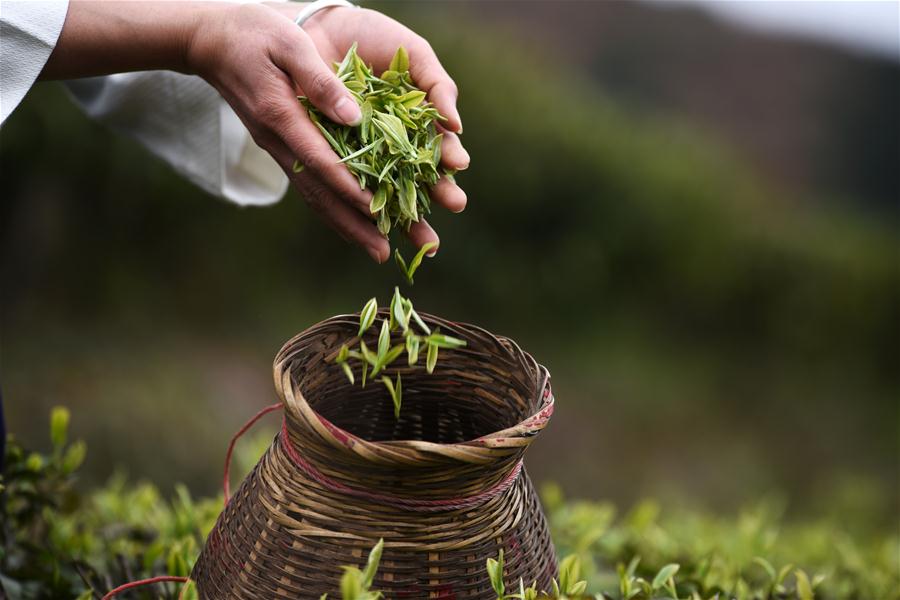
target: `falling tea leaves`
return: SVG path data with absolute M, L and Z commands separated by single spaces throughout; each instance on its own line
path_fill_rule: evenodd
M 375 351 L 371 350 L 362 337 L 372 328 L 377 318 L 378 304 L 376 298 L 369 299 L 360 314 L 359 349 L 352 349 L 346 344 L 341 345 L 333 361 L 340 366 L 352 386 L 357 380 L 350 362 L 352 358 L 361 364 L 360 385 L 365 388 L 367 380 L 380 374 L 406 351 L 408 368 L 417 365 L 424 344 L 426 354 L 426 370 L 430 375 L 434 371 L 440 349 L 458 349 L 466 346 L 466 341 L 430 329 L 415 310 L 411 300 L 402 296 L 396 286 L 387 315 L 381 322 Z M 399 418 L 399 413 L 402 402 L 402 381 L 398 370 L 395 380 L 386 375 L 381 375 L 381 380 L 389 392 L 394 405 L 395 418 Z

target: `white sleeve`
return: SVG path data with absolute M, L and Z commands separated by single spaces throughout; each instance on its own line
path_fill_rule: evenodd
M 287 190 L 288 179 L 272 158 L 255 144 L 244 126 L 220 95 L 200 78 L 167 71 L 150 71 L 76 80 L 66 83 L 73 96 L 89 115 L 136 139 L 175 168 L 180 173 L 208 192 L 241 205 L 263 205 L 277 202 Z M 2 0 L 0 4 L 0 125 L 11 114 L 35 82 L 56 44 L 66 18 L 69 2 L 61 0 Z
M 11 114 L 35 82 L 55 46 L 64 23 L 68 8 L 68 2 L 64 0 L 5 0 L 0 3 L 0 125 Z
M 171 165 L 177 171 L 208 192 L 241 205 L 264 205 L 276 202 L 285 194 L 288 186 L 287 177 L 271 156 L 256 145 L 244 125 L 216 90 L 200 78 L 168 71 L 149 71 L 75 80 L 66 83 L 69 90 L 88 115 L 137 140 Z

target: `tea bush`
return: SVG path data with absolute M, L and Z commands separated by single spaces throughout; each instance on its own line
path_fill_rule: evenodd
M 786 521 L 776 502 L 762 502 L 728 518 L 695 511 L 663 512 L 657 502 L 645 501 L 619 517 L 615 506 L 602 502 L 566 500 L 558 487 L 551 485 L 544 488 L 544 500 L 562 561 L 559 590 L 560 596 L 583 590 L 602 600 L 648 600 L 652 598 L 778 600 L 888 600 L 900 598 L 900 540 L 896 533 L 859 536 L 828 520 L 799 523 Z M 67 443 L 68 410 L 56 408 L 51 417 L 51 451 L 46 454 L 25 451 L 10 435 L 3 474 L 2 537 L 0 551 L 0 584 L 10 600 L 45 598 L 98 598 L 114 586 L 131 580 L 161 575 L 187 576 L 222 506 L 222 497 L 194 499 L 183 485 L 168 499 L 149 483 L 131 483 L 119 475 L 100 488 L 82 492 L 75 487 L 75 476 L 87 450 L 82 442 Z M 343 590 L 344 598 L 375 598 L 367 586 L 369 568 L 362 572 L 350 568 Z M 534 598 L 537 594 L 515 584 L 511 590 L 497 583 L 499 558 L 484 566 L 494 577 L 497 596 Z M 253 463 L 271 439 L 264 435 L 242 449 L 245 466 Z M 170 583 L 140 591 L 144 598 L 178 598 L 179 591 Z M 183 597 L 197 597 L 191 588 Z

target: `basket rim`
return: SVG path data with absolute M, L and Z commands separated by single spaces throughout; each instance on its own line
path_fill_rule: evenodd
M 299 333 L 286 342 L 275 357 L 273 373 L 276 392 L 285 409 L 285 414 L 301 418 L 325 441 L 336 448 L 353 453 L 363 459 L 381 463 L 395 463 L 412 466 L 429 457 L 450 459 L 461 462 L 483 464 L 522 453 L 546 426 L 554 411 L 555 399 L 551 388 L 549 371 L 508 337 L 496 335 L 476 325 L 450 321 L 420 311 L 421 319 L 446 329 L 469 331 L 482 334 L 499 342 L 508 344 L 532 364 L 540 378 L 536 393 L 541 396 L 538 409 L 514 425 L 465 441 L 449 443 L 432 442 L 420 440 L 392 440 L 374 441 L 365 439 L 336 425 L 312 408 L 300 389 L 293 385 L 290 366 L 294 354 L 288 352 L 295 343 L 307 337 L 336 326 L 357 326 L 360 313 L 340 314 L 324 320 Z

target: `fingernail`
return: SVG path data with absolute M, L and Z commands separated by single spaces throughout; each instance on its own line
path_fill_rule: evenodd
M 384 262 L 379 251 L 378 246 L 370 245 L 365 247 L 370 256 L 376 263 L 381 264 Z
M 362 117 L 360 108 L 356 102 L 346 97 L 342 97 L 334 106 L 334 110 L 337 115 L 345 124 L 353 126 L 358 125 L 361 121 Z
M 463 154 L 464 152 L 465 157 L 463 165 L 459 167 L 459 170 L 464 170 L 468 168 L 470 164 L 470 156 L 466 150 L 462 148 Z

